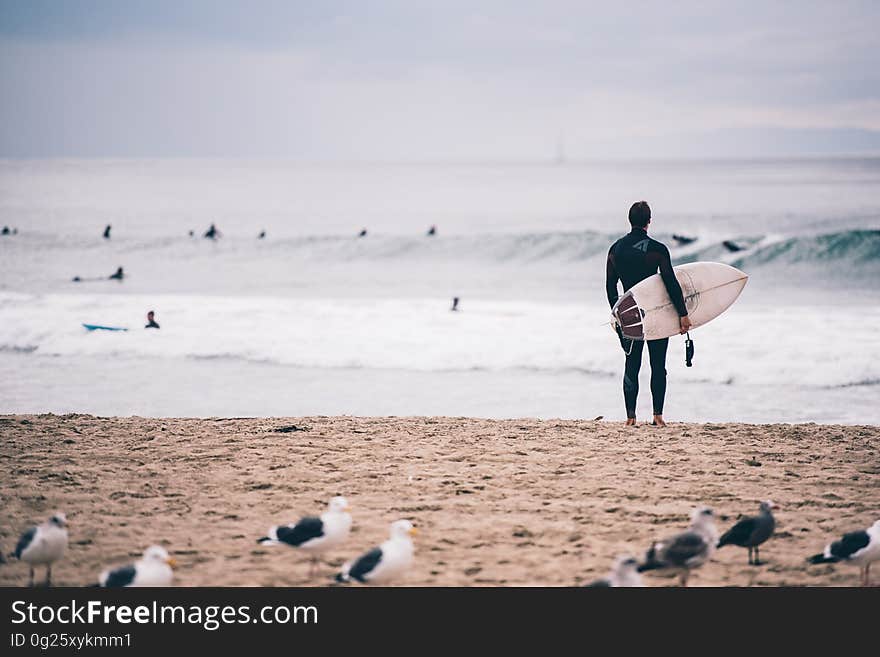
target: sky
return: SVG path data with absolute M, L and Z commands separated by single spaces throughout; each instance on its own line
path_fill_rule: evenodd
M 249 0 L 0 0 L 0 157 L 278 157 L 310 161 L 357 160 L 379 161 L 520 160 L 553 159 L 561 146 L 568 159 L 626 156 L 733 156 L 880 152 L 880 71 L 876 31 L 880 25 L 880 2 L 718 1 L 619 2 L 482 0 Z

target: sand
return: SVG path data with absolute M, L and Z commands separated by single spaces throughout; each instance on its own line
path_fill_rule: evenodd
M 57 509 L 67 512 L 70 522 L 70 551 L 53 571 L 56 585 L 91 585 L 103 567 L 127 562 L 149 544 L 165 544 L 180 563 L 176 582 L 186 586 L 292 586 L 329 584 L 335 566 L 386 538 L 389 522 L 407 516 L 420 528 L 414 566 L 401 584 L 435 586 L 506 585 L 573 586 L 603 575 L 617 553 L 642 554 L 651 540 L 684 528 L 691 508 L 702 503 L 715 508 L 722 532 L 742 514 L 755 513 L 760 500 L 769 498 L 780 504 L 777 533 L 762 549 L 763 567 L 748 566 L 745 549 L 727 546 L 691 577 L 691 585 L 858 585 L 858 569 L 848 564 L 810 566 L 804 560 L 842 532 L 863 528 L 880 518 L 880 426 L 672 424 L 665 430 L 644 426 L 627 430 L 618 423 L 521 419 L 499 421 L 463 418 L 348 417 L 192 419 L 102 418 L 84 415 L 0 416 L 0 504 L 0 548 L 8 556 L 22 530 Z M 287 547 L 264 547 L 254 542 L 271 525 L 323 510 L 329 496 L 344 493 L 353 506 L 354 529 L 345 548 L 330 554 L 317 579 L 309 580 L 307 556 Z M 13 561 L 0 566 L 0 585 L 26 585 L 27 565 Z M 651 573 L 644 576 L 648 585 L 671 586 L 676 580 Z M 277 432 L 294 424 L 301 431 Z

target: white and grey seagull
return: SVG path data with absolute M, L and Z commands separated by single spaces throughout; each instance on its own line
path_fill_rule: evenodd
M 673 569 L 680 571 L 680 586 L 686 586 L 691 570 L 701 566 L 713 556 L 718 539 L 717 531 L 714 524 L 714 513 L 709 507 L 698 507 L 692 512 L 690 528 L 682 533 L 654 542 L 646 553 L 644 563 L 637 568 L 639 572 L 660 569 Z
M 611 570 L 607 576 L 594 581 L 584 586 L 589 587 L 639 587 L 643 586 L 642 580 L 638 570 L 638 561 L 633 557 L 629 555 L 622 555 L 617 558 Z
M 412 538 L 418 531 L 409 520 L 402 519 L 391 523 L 389 539 L 365 553 L 356 559 L 345 564 L 335 579 L 339 582 L 349 582 L 354 580 L 364 584 L 384 584 L 402 575 L 409 567 L 413 561 L 414 549 Z
M 51 583 L 51 570 L 52 564 L 62 558 L 67 549 L 68 541 L 67 521 L 64 512 L 55 512 L 48 520 L 25 531 L 21 536 L 13 553 L 16 558 L 29 564 L 30 568 L 29 586 L 34 586 L 34 567 L 42 565 L 46 566 L 46 578 L 45 582 L 48 587 Z
M 167 587 L 171 585 L 173 580 L 173 567 L 177 564 L 163 547 L 155 545 L 147 548 L 141 559 L 134 563 L 113 569 L 106 569 L 99 575 L 99 586 L 104 587 Z
M 350 506 L 344 497 L 336 496 L 329 501 L 328 510 L 319 516 L 306 516 L 293 524 L 272 526 L 268 531 L 266 536 L 258 539 L 257 543 L 272 545 L 285 545 L 303 550 L 311 554 L 310 576 L 314 576 L 320 554 L 341 545 L 349 535 L 352 523 L 352 518 L 349 512 Z
M 867 529 L 846 533 L 839 539 L 828 544 L 822 553 L 814 555 L 808 558 L 809 562 L 814 564 L 844 562 L 852 563 L 861 566 L 862 586 L 870 586 L 870 564 L 880 559 L 880 519 Z

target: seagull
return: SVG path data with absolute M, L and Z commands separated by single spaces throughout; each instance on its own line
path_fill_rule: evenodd
M 46 565 L 46 586 L 51 585 L 51 565 L 63 557 L 68 545 L 68 539 L 67 522 L 65 514 L 61 512 L 55 512 L 46 522 L 28 529 L 21 536 L 13 553 L 16 558 L 29 564 L 30 568 L 30 586 L 34 586 L 34 567 L 40 565 Z
M 686 587 L 691 569 L 702 566 L 713 555 L 718 539 L 713 517 L 713 511 L 707 507 L 698 507 L 691 513 L 691 525 L 687 531 L 653 543 L 646 553 L 644 563 L 638 567 L 638 573 L 650 570 L 671 568 L 680 570 L 680 585 Z
M 329 501 L 328 510 L 319 517 L 311 516 L 304 517 L 294 524 L 274 526 L 269 529 L 266 536 L 258 539 L 257 543 L 273 545 L 283 544 L 313 553 L 309 575 L 314 576 L 318 561 L 318 555 L 342 544 L 348 536 L 351 528 L 352 520 L 349 510 L 350 506 L 344 497 L 336 496 Z
M 834 563 L 842 561 L 858 564 L 862 569 L 862 586 L 868 586 L 870 578 L 869 571 L 872 562 L 880 560 L 880 519 L 867 529 L 844 534 L 842 538 L 827 545 L 822 553 L 814 555 L 808 558 L 809 562 L 814 564 L 825 563 Z
M 343 565 L 341 572 L 335 577 L 337 582 L 348 582 L 355 580 L 364 584 L 383 584 L 402 574 L 412 564 L 414 548 L 411 536 L 417 535 L 417 530 L 409 520 L 401 519 L 390 524 L 390 538 L 377 547 L 373 548 L 356 559 Z
M 638 561 L 630 555 L 624 555 L 617 558 L 612 569 L 606 577 L 598 579 L 584 586 L 587 587 L 639 587 L 643 586 L 641 577 L 638 571 Z
M 173 578 L 172 568 L 176 566 L 176 562 L 163 547 L 155 545 L 145 550 L 141 559 L 135 563 L 112 569 L 106 569 L 100 574 L 98 582 L 101 587 L 166 587 L 171 585 Z
M 759 546 L 769 539 L 774 532 L 776 523 L 771 511 L 780 507 L 769 500 L 760 503 L 758 516 L 750 516 L 740 519 L 734 526 L 721 536 L 717 546 L 719 548 L 729 544 L 748 548 L 748 565 L 761 565 L 758 550 Z

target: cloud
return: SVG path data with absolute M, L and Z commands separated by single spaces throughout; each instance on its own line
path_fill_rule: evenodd
M 290 3 L 182 2 L 0 2 L 0 155 L 182 155 L 277 156 L 307 159 L 383 159 L 530 158 L 551 156 L 559 133 L 564 133 L 571 156 L 593 154 L 598 143 L 613 151 L 613 142 L 755 127 L 880 130 L 880 70 L 875 61 L 874 30 L 880 10 L 874 3 L 633 3 L 385 2 Z

